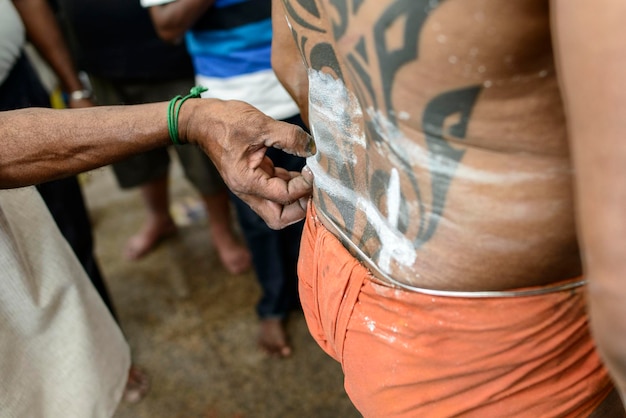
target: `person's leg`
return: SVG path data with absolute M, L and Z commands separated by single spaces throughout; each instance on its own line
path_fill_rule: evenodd
M 77 177 L 71 177 L 41 184 L 37 186 L 39 192 L 63 235 L 69 243 L 101 298 L 118 324 L 119 320 L 107 287 L 104 281 L 94 252 L 92 231 L 89 216 Z M 149 391 L 150 380 L 147 374 L 135 364 L 131 364 L 125 390 L 123 396 L 124 400 L 131 403 L 139 402 Z
M 233 229 L 233 221 L 228 190 L 211 160 L 197 147 L 189 145 L 175 146 L 186 177 L 202 197 L 206 210 L 210 235 L 223 265 L 232 274 L 239 274 L 249 270 L 251 263 L 251 255 L 247 248 L 240 242 Z
M 290 311 L 299 306 L 297 287 L 297 263 L 303 222 L 296 223 L 279 231 L 273 230 L 245 203 L 233 195 L 233 199 L 242 231 L 252 255 L 253 264 L 262 291 L 262 295 L 256 308 L 259 319 L 258 345 L 261 349 L 269 354 L 285 357 L 292 353 L 285 326 L 285 322 Z M 276 165 L 292 171 L 300 171 L 305 163 L 304 159 L 290 155 L 275 149 L 271 149 L 266 153 Z M 304 126 L 299 116 L 285 120 L 288 122 Z
M 91 224 L 80 185 L 76 177 L 71 177 L 41 184 L 36 187 L 52 215 L 61 232 L 72 248 L 98 293 L 112 315 L 119 324 L 119 320 L 106 285 L 103 279 L 94 251 Z M 142 399 L 148 392 L 150 385 L 149 377 L 143 370 L 134 364 L 131 364 L 125 391 L 123 396 L 125 401 L 133 403 Z
M 164 239 L 174 234 L 178 230 L 169 211 L 168 180 L 167 174 L 139 186 L 146 210 L 146 216 L 142 226 L 139 231 L 129 238 L 124 249 L 124 257 L 130 260 L 135 260 L 142 257 L 151 251 Z
M 44 183 L 37 185 L 38 190 L 61 232 L 73 250 L 94 286 L 112 315 L 117 321 L 117 316 L 106 285 L 102 277 L 100 269 L 95 257 L 93 245 L 93 238 L 90 221 L 80 186 L 76 177 L 67 178 Z
M 139 188 L 146 211 L 144 222 L 137 232 L 129 238 L 122 253 L 126 259 L 135 260 L 144 256 L 154 249 L 164 239 L 176 233 L 176 227 L 169 210 L 169 197 L 168 176 L 170 160 L 167 148 L 162 148 L 132 157 L 112 165 L 113 171 L 119 186 L 123 189 Z M 163 82 L 156 86 L 152 83 L 116 83 L 97 77 L 90 77 L 98 104 L 104 105 L 123 104 L 136 104 L 160 101 L 166 100 L 189 88 L 193 82 L 193 78 L 185 78 L 168 82 Z
M 297 285 L 294 266 L 291 272 L 287 267 L 282 250 L 281 239 L 281 231 L 274 231 L 244 202 L 232 195 L 232 200 L 235 206 L 242 232 L 251 251 L 253 264 L 261 290 L 261 296 L 255 308 L 260 321 L 257 342 L 260 348 L 268 354 L 284 357 L 289 356 L 292 351 L 285 328 L 285 321 L 296 297 L 293 291 Z M 288 283 L 293 280 L 292 286 Z M 287 228 L 292 229 L 293 225 Z M 294 246 L 298 246 L 297 241 Z
M 164 239 L 176 233 L 176 227 L 169 210 L 168 179 L 169 157 L 167 149 L 156 149 L 143 154 L 137 155 L 112 165 L 112 168 L 119 186 L 123 189 L 139 188 L 145 208 L 145 216 L 142 225 L 136 233 L 130 237 L 125 246 L 123 252 L 124 257 L 129 260 L 135 260 L 144 256 L 154 249 Z
M 39 184 L 37 188 L 60 231 L 70 246 L 86 272 L 88 277 L 104 303 L 115 320 L 119 323 L 115 310 L 94 253 L 91 224 L 80 185 L 75 177 Z M 49 96 L 29 62 L 26 56 L 22 56 L 7 78 L 0 86 L 0 110 L 9 110 L 33 106 L 44 107 L 50 107 Z M 142 370 L 135 365 L 131 364 L 124 394 L 124 400 L 135 402 L 143 398 L 149 389 L 149 378 Z
M 82 192 L 77 178 L 73 176 L 37 185 L 37 188 L 60 231 L 74 252 L 100 296 L 114 318 L 118 319 L 94 253 L 91 223 Z M 23 55 L 14 66 L 10 74 L 0 86 L 0 110 L 10 110 L 34 106 L 39 107 L 51 107 L 50 98 L 27 56 Z
M 245 272 L 250 268 L 251 260 L 250 252 L 236 237 L 232 228 L 232 221 L 230 203 L 228 192 L 225 189 L 215 194 L 201 196 L 206 208 L 210 234 L 213 242 L 218 252 L 221 262 L 231 274 L 239 274 Z

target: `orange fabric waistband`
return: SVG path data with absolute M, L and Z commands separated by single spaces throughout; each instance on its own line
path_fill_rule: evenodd
M 537 296 L 476 298 L 438 296 L 381 285 L 371 280 L 371 275 L 316 218 L 314 208 L 310 206 L 302 240 L 299 269 L 301 299 L 310 333 L 326 352 L 341 362 L 345 375 L 346 391 L 363 416 L 426 417 L 473 416 L 508 417 L 588 416 L 614 387 L 596 352 L 588 329 L 584 286 Z

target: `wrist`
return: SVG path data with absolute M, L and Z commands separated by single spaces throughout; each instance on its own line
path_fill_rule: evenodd
M 80 71 L 77 76 L 78 82 L 67 86 L 69 92 L 67 95 L 67 101 L 72 102 L 91 99 L 93 94 L 89 77 L 86 72 Z
M 199 85 L 191 89 L 189 94 L 183 97 L 179 95 L 174 97 L 168 104 L 167 120 L 169 135 L 173 144 L 178 145 L 184 144 L 190 141 L 188 133 L 187 125 L 189 121 L 188 117 L 186 118 L 181 118 L 181 109 L 187 100 L 200 98 L 202 92 L 206 91 L 208 89 Z M 191 108 L 193 105 L 187 105 L 186 108 Z M 183 114 L 188 114 L 189 112 L 184 111 Z M 182 130 L 178 127 L 182 125 Z
M 200 129 L 198 123 L 203 124 L 207 123 L 206 119 L 201 121 L 197 120 L 202 118 L 198 116 L 198 106 L 205 105 L 207 99 L 192 99 L 185 102 L 185 106 L 180 109 L 178 129 L 181 144 L 182 143 L 196 144 L 198 141 L 198 129 Z
M 92 95 L 92 94 L 91 90 L 85 89 L 81 89 L 79 90 L 74 90 L 68 93 L 68 101 L 70 102 L 88 99 L 91 99 Z

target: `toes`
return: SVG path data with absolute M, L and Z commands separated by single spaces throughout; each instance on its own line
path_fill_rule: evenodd
M 265 319 L 261 321 L 258 340 L 258 344 L 261 350 L 270 356 L 283 358 L 291 356 L 292 349 L 287 340 L 287 336 L 284 327 L 283 321 L 279 319 Z
M 143 399 L 149 390 L 150 386 L 150 382 L 147 374 L 136 366 L 132 365 L 130 369 L 127 382 L 123 396 L 124 401 L 131 403 L 135 403 Z
M 219 253 L 222 263 L 226 269 L 231 274 L 241 274 L 247 271 L 251 268 L 251 256 L 247 248 L 237 245 L 237 248 L 221 249 Z
M 168 238 L 176 233 L 176 227 L 173 225 L 163 228 L 147 228 L 139 232 L 129 239 L 124 250 L 124 257 L 128 260 L 132 261 L 137 260 L 148 254 L 158 246 L 164 239 Z

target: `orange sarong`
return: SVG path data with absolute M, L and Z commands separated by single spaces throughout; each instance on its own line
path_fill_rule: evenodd
M 517 297 L 469 298 L 432 296 L 381 285 L 371 279 L 371 275 L 317 219 L 314 208 L 310 204 L 304 231 L 298 268 L 300 295 L 309 330 L 321 347 L 343 366 L 346 392 L 358 410 L 366 417 L 426 417 L 431 418 L 461 416 L 478 417 L 583 417 L 589 415 L 611 391 L 613 386 L 596 352 L 590 333 L 586 314 L 584 287 L 534 296 Z

